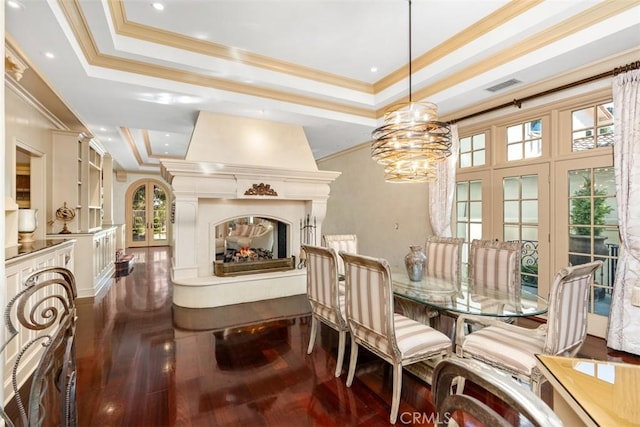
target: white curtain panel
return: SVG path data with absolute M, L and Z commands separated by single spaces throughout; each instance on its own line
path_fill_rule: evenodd
M 432 231 L 434 235 L 442 237 L 452 237 L 451 219 L 456 181 L 456 171 L 459 147 L 458 132 L 458 128 L 455 124 L 451 126 L 452 153 L 446 160 L 441 162 L 436 165 L 436 181 L 429 184 L 428 188 L 429 192 L 429 215 Z
M 611 348 L 635 354 L 640 354 L 640 307 L 632 304 L 633 299 L 640 294 L 640 202 L 640 139 L 640 70 L 635 70 L 617 75 L 613 80 L 614 122 L 615 129 L 614 162 L 621 243 L 610 313 L 607 344 Z

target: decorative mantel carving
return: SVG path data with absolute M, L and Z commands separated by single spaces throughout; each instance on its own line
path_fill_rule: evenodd
M 22 77 L 24 72 L 28 67 L 26 63 L 20 58 L 18 54 L 9 47 L 5 45 L 5 68 L 18 82 Z
M 269 196 L 278 196 L 277 192 L 271 188 L 269 184 L 259 183 L 261 184 L 253 184 L 253 186 L 245 191 L 244 195 L 248 195 Z

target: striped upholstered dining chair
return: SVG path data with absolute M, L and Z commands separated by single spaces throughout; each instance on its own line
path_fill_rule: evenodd
M 520 273 L 521 261 L 522 245 L 520 241 L 511 242 L 484 240 L 472 240 L 470 247 L 470 253 L 468 265 L 469 278 L 472 280 L 473 286 L 491 288 L 507 294 L 515 300 L 520 296 L 521 288 L 521 277 Z
M 355 373 L 359 346 L 363 346 L 393 366 L 393 385 L 390 423 L 396 423 L 401 392 L 403 366 L 431 359 L 440 359 L 448 356 L 452 350 L 451 340 L 439 331 L 399 314 L 394 313 L 394 303 L 389 265 L 386 260 L 339 252 L 345 263 L 346 281 L 346 314 L 351 333 L 351 354 L 346 386 L 351 387 Z
M 468 266 L 468 276 L 470 280 L 470 285 L 476 288 L 484 288 L 490 291 L 497 291 L 507 296 L 507 300 L 513 303 L 513 310 L 519 310 L 521 294 L 521 267 L 522 243 L 518 241 L 505 242 L 503 241 L 481 240 L 476 239 L 471 242 Z M 514 323 L 514 318 L 503 317 L 495 319 L 509 323 Z M 469 333 L 472 329 L 471 322 L 469 322 Z M 480 304 L 484 301 L 473 301 Z
M 331 235 L 323 235 L 322 239 L 323 241 L 323 246 L 334 249 L 336 253 L 343 251 L 348 253 L 357 254 L 358 252 L 358 242 L 357 235 L 353 234 L 335 234 Z M 338 271 L 339 275 L 344 276 L 345 272 L 344 265 L 342 258 L 338 258 Z
M 458 356 L 477 359 L 508 373 L 517 379 L 530 384 L 533 391 L 539 396 L 544 377 L 536 367 L 535 354 L 575 356 L 585 340 L 587 332 L 587 308 L 589 291 L 593 278 L 593 272 L 602 266 L 601 260 L 589 263 L 563 268 L 555 275 L 550 292 L 548 318 L 546 323 L 535 329 L 526 328 L 490 319 L 484 319 L 484 327 L 465 336 L 463 330 L 467 316 L 462 314 L 458 319 L 456 338 L 456 352 Z M 477 322 L 477 316 L 472 321 Z
M 426 262 L 425 275 L 447 279 L 456 282 L 460 279 L 461 267 L 462 246 L 464 239 L 460 238 L 432 236 L 426 238 L 424 251 L 427 258 Z
M 349 330 L 346 320 L 345 307 L 345 296 L 340 294 L 338 290 L 337 259 L 336 252 L 332 249 L 308 245 L 301 245 L 307 256 L 307 296 L 312 309 L 312 321 L 307 354 L 311 354 L 314 346 L 318 330 L 318 324 L 321 322 L 338 331 L 339 335 L 338 352 L 336 363 L 335 376 L 339 377 L 341 373 L 346 343 L 346 335 Z
M 459 283 L 461 272 L 461 265 L 462 247 L 464 239 L 460 238 L 448 237 L 430 236 L 426 238 L 424 251 L 427 257 L 425 269 L 425 275 L 446 279 L 455 283 Z M 439 316 L 443 314 L 435 310 L 426 306 L 426 316 L 431 319 L 431 325 L 453 337 L 455 330 L 455 324 L 453 319 L 457 317 L 456 313 L 448 312 L 446 316 Z
M 461 258 L 463 239 L 450 237 L 428 236 L 425 242 L 424 251 L 426 256 L 425 271 L 425 275 L 449 280 L 455 283 L 460 280 L 461 268 Z M 453 333 L 455 329 L 452 318 L 456 317 L 455 313 L 445 317 L 440 316 L 441 313 L 437 310 L 404 298 L 396 297 L 396 309 L 401 313 L 416 320 L 426 322 L 426 318 L 432 326 L 439 330 L 444 332 L 453 337 Z

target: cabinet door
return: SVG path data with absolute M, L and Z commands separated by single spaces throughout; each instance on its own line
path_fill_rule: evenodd
M 159 246 L 168 245 L 168 212 L 167 199 L 168 193 L 164 186 L 156 181 L 150 180 L 145 180 L 140 182 L 134 183 L 127 193 L 127 247 L 134 247 Z

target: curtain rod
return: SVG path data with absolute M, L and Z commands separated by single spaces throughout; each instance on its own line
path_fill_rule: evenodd
M 521 108 L 523 102 L 575 87 L 604 78 L 618 75 L 618 74 L 633 70 L 640 69 L 640 60 L 639 60 L 611 70 L 567 84 L 518 99 L 514 99 L 513 101 L 489 108 L 449 121 L 450 124 L 454 124 L 461 121 L 501 109 L 511 106 Z

